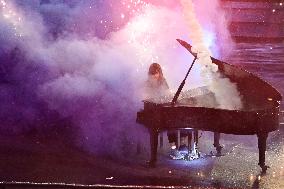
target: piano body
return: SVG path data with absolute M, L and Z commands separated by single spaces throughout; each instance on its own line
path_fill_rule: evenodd
M 261 167 L 263 172 L 265 172 L 268 166 L 265 165 L 265 161 L 266 141 L 269 133 L 278 129 L 279 125 L 279 110 L 280 102 L 282 98 L 279 92 L 269 84 L 251 73 L 242 69 L 216 59 L 212 57 L 212 62 L 218 66 L 219 71 L 237 85 L 238 90 L 242 96 L 243 108 L 238 110 L 219 109 L 215 107 L 206 106 L 202 107 L 191 106 L 186 100 L 178 101 L 173 105 L 170 103 L 160 103 L 160 104 L 148 101 L 144 101 L 144 109 L 137 113 L 137 122 L 148 128 L 150 134 L 151 154 L 150 165 L 154 167 L 157 159 L 157 153 L 158 135 L 160 131 L 178 128 L 191 128 L 199 130 L 210 131 L 214 132 L 214 145 L 219 153 L 221 149 L 219 142 L 219 137 L 218 133 L 241 135 L 257 135 L 258 139 L 259 157 L 259 161 L 258 165 Z M 191 46 L 182 40 L 178 40 L 185 48 L 191 52 Z M 206 98 L 207 93 L 201 98 Z

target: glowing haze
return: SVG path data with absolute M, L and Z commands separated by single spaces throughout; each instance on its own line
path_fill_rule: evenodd
M 204 81 L 206 85 L 215 95 L 218 104 L 219 104 L 220 108 L 233 110 L 242 108 L 242 103 L 240 95 L 237 89 L 236 84 L 230 82 L 228 78 L 223 78 L 221 74 L 218 72 L 218 66 L 212 63 L 211 56 L 212 56 L 210 51 L 206 45 L 204 41 L 204 36 L 202 28 L 197 19 L 195 12 L 194 5 L 191 0 L 181 0 L 181 2 L 186 22 L 190 32 L 189 33 L 190 38 L 192 41 L 192 48 L 193 52 L 197 53 L 197 57 L 198 57 L 197 61 L 201 66 L 201 77 Z
M 187 70 L 192 57 L 175 41 L 176 37 L 192 42 L 188 35 L 192 28 L 188 28 L 182 13 L 182 6 L 175 0 L 154 1 L 126 0 L 118 1 L 114 0 L 96 1 L 86 0 L 82 1 L 72 0 L 68 1 L 58 0 L 0 0 L 0 59 L 1 97 L 0 118 L 2 122 L 1 130 L 9 132 L 20 132 L 36 129 L 40 130 L 50 126 L 54 120 L 66 120 L 77 129 L 76 138 L 77 144 L 95 153 L 128 155 L 130 151 L 135 150 L 137 140 L 148 141 L 146 132 L 142 126 L 135 125 L 136 113 L 142 106 L 141 99 L 141 91 L 143 84 L 146 79 L 148 66 L 154 61 L 160 63 L 164 70 L 164 74 L 171 88 L 175 91 Z M 228 32 L 225 27 L 213 27 L 210 15 L 200 15 L 196 18 L 200 21 L 204 33 L 203 38 L 207 49 L 209 46 L 216 56 L 225 52 L 215 44 L 217 39 L 224 44 L 230 44 Z M 200 75 L 201 66 L 196 65 L 189 77 L 185 89 L 201 86 L 205 84 Z M 195 2 L 208 5 L 195 7 L 196 12 L 202 12 L 205 8 L 209 14 L 221 14 L 218 1 L 202 1 Z M 214 22 L 218 23 L 218 19 L 224 23 L 224 17 L 214 17 Z

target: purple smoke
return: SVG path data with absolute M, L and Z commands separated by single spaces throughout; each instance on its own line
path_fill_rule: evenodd
M 154 61 L 160 62 L 163 66 L 165 74 L 171 87 L 175 90 L 181 80 L 190 60 L 190 56 L 176 43 L 175 38 L 186 38 L 187 34 L 179 4 L 174 1 L 154 1 L 146 6 L 136 7 L 134 14 L 123 2 L 129 3 L 128 1 L 104 0 L 93 1 L 89 0 L 80 1 L 74 0 L 15 0 L 6 2 L 12 11 L 11 15 L 7 15 L 2 7 L 0 17 L 0 83 L 0 95 L 1 105 L 0 109 L 1 131 L 17 133 L 35 129 L 39 130 L 48 128 L 62 120 L 67 120 L 77 129 L 76 143 L 93 152 L 106 154 L 125 155 L 135 150 L 137 140 L 148 142 L 146 129 L 135 123 L 136 113 L 142 106 L 141 99 L 142 93 L 141 89 L 146 78 L 148 66 Z M 214 27 L 210 21 L 200 19 L 208 34 L 208 46 L 214 47 L 217 33 L 225 34 L 218 40 L 227 40 L 228 34 L 226 28 Z M 198 85 L 197 73 L 192 73 L 190 80 L 192 86 Z M 217 9 L 211 10 L 210 14 L 215 14 Z M 218 7 L 218 2 L 214 1 L 214 7 Z M 197 6 L 200 12 L 203 6 Z

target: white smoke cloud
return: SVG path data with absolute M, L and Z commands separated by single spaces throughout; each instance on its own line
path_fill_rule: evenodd
M 10 48 L 19 47 L 24 55 L 19 65 L 12 74 L 20 79 L 31 77 L 31 73 L 37 76 L 25 82 L 27 96 L 33 97 L 45 102 L 50 110 L 56 110 L 61 117 L 68 118 L 78 129 L 77 142 L 88 150 L 99 153 L 107 153 L 115 155 L 122 153 L 127 156 L 129 152 L 135 151 L 137 141 L 148 141 L 148 136 L 144 127 L 135 123 L 136 113 L 142 107 L 141 90 L 147 75 L 148 66 L 154 61 L 160 63 L 164 70 L 164 74 L 171 88 L 174 92 L 189 67 L 188 61 L 193 58 L 174 40 L 178 38 L 185 38 L 188 31 L 179 7 L 172 8 L 152 5 L 148 6 L 139 14 L 130 19 L 129 24 L 122 26 L 120 30 L 109 33 L 107 37 L 103 39 L 99 38 L 93 30 L 97 30 L 99 22 L 89 22 L 99 16 L 102 11 L 97 12 L 89 12 L 85 17 L 87 4 L 74 1 L 65 4 L 60 1 L 52 1 L 48 4 L 32 3 L 21 1 L 14 5 L 9 2 L 15 14 L 15 18 L 22 17 L 17 26 L 17 30 L 13 30 L 13 21 L 2 17 L 0 30 L 5 30 L 4 34 L 9 38 L 1 36 L 1 41 L 8 45 L 10 42 Z M 200 78 L 200 70 L 199 65 L 195 65 L 190 75 L 186 89 L 204 85 Z M 212 28 L 208 32 L 212 35 L 223 32 L 220 30 L 216 31 Z M 36 107 L 27 113 L 36 117 Z M 31 72 L 26 70 L 32 66 L 36 67 Z M 15 32 L 21 33 L 21 37 L 15 36 Z M 219 88 L 218 83 L 214 83 L 214 88 Z M 74 29 L 74 25 L 78 24 L 81 26 Z M 6 30 L 1 27 L 6 25 Z M 48 20 L 49 16 L 54 19 Z M 5 48 L 1 44 L 1 49 Z
M 210 44 L 214 44 L 214 47 L 209 45 L 211 52 L 213 52 L 215 58 L 221 57 L 222 59 L 230 55 L 235 46 L 235 44 L 232 39 L 228 28 L 231 20 L 229 13 L 231 12 L 223 10 L 222 5 L 221 6 L 222 1 L 216 0 L 210 0 L 210 2 L 209 2 L 205 0 L 193 0 L 194 5 L 194 9 L 195 15 L 198 20 L 202 26 L 203 30 L 203 32 L 206 36 L 202 36 L 206 39 L 208 35 L 207 31 L 216 31 L 215 35 L 212 36 L 212 40 L 214 40 L 214 43 L 210 43 Z
M 202 65 L 201 77 L 204 81 L 208 87 L 215 95 L 218 104 L 220 108 L 233 110 L 242 108 L 242 104 L 240 95 L 238 91 L 235 83 L 231 83 L 228 78 L 222 78 L 221 74 L 218 72 L 218 66 L 212 63 L 211 57 L 211 53 L 205 44 L 204 39 L 204 34 L 197 18 L 192 0 L 181 0 L 182 5 L 185 18 L 187 24 L 189 29 L 189 35 L 192 40 L 192 48 L 193 52 L 197 53 L 197 62 Z
M 135 151 L 136 143 L 142 133 L 143 139 L 141 139 L 145 144 L 145 132 L 140 132 L 145 129 L 140 125 L 135 125 L 136 113 L 142 105 L 142 91 L 144 83 L 147 77 L 147 69 L 153 60 L 160 62 L 164 67 L 167 74 L 167 79 L 177 77 L 174 75 L 180 75 L 177 71 L 169 73 L 171 67 L 178 67 L 179 64 L 187 66 L 185 62 L 178 58 L 180 51 L 176 50 L 176 43 L 175 38 L 180 35 L 180 31 L 184 31 L 183 24 L 179 23 L 175 25 L 177 30 L 173 30 L 166 22 L 179 18 L 177 13 L 164 8 L 148 7 L 144 14 L 134 18 L 121 30 L 110 35 L 107 40 L 102 40 L 95 38 L 86 40 L 82 39 L 60 39 L 49 45 L 45 50 L 44 54 L 47 54 L 55 60 L 58 71 L 64 74 L 40 86 L 39 95 L 48 103 L 51 109 L 55 109 L 64 116 L 71 116 L 76 124 L 80 125 L 81 135 L 84 140 L 80 141 L 85 146 L 91 146 L 92 151 L 99 151 L 106 149 L 113 153 L 119 153 L 124 149 Z M 106 146 L 111 140 L 111 144 L 121 144 L 121 140 L 129 147 L 123 146 L 117 148 L 117 145 Z M 174 58 L 177 62 L 173 62 Z

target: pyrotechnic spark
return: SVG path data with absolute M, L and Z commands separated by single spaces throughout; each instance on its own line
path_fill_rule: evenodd
M 145 8 L 145 7 L 149 6 L 149 3 L 144 2 L 146 1 L 138 0 L 123 0 L 121 3 L 122 10 L 121 17 L 123 19 L 124 19 L 126 15 L 131 16 L 132 16 L 142 13 Z
M 7 22 L 11 24 L 15 32 L 15 36 L 23 37 L 22 36 L 22 32 L 20 31 L 21 23 L 22 19 L 20 15 L 16 13 L 17 11 L 15 9 L 12 5 L 13 4 L 6 4 L 8 3 L 4 0 L 1 0 L 0 3 L 1 9 L 1 13 L 3 17 Z
M 138 13 L 143 9 L 143 7 L 147 6 L 149 4 L 144 1 L 140 0 L 124 0 L 123 2 L 122 0 L 122 5 L 125 7 L 130 10 L 130 14 L 135 13 L 135 12 Z
M 144 12 L 148 5 L 146 2 L 138 0 L 134 1 L 133 0 L 129 0 L 127 1 L 123 1 L 122 4 L 123 5 L 129 9 L 126 13 L 122 13 L 120 18 L 124 19 L 127 15 L 131 14 L 130 15 L 134 12 L 139 16 L 133 20 L 134 19 L 131 20 L 126 24 L 128 29 L 129 36 L 128 43 L 133 45 L 134 46 L 139 48 L 140 50 L 136 52 L 136 56 L 139 57 L 139 62 L 140 67 L 144 67 L 145 61 L 145 57 L 150 57 L 149 61 L 156 62 L 159 60 L 159 56 L 158 56 L 152 52 L 154 52 L 153 37 L 153 33 L 155 33 L 155 20 L 152 18 L 153 12 L 152 12 L 148 10 L 146 15 L 145 12 Z

